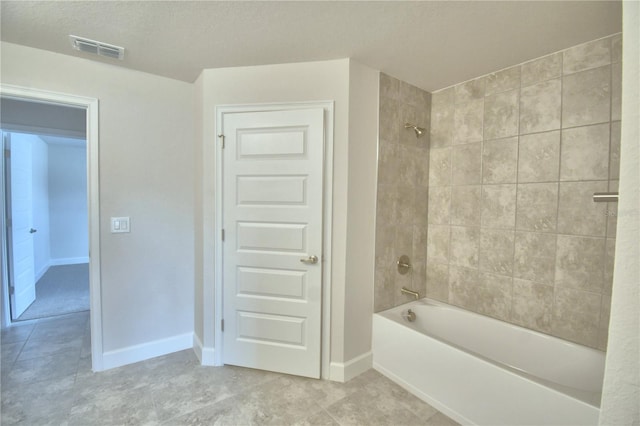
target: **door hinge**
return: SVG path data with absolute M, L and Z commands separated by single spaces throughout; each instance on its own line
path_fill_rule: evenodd
M 224 319 L 222 319 L 221 322 L 221 331 L 224 332 Z
M 14 286 L 10 286 L 9 291 L 10 295 L 14 295 L 15 293 L 15 288 Z
M 225 241 L 225 231 L 223 228 L 221 231 L 221 235 L 222 241 Z
M 224 134 L 220 134 L 219 133 L 218 138 L 220 138 L 223 150 L 225 147 L 225 138 Z
M 5 149 L 4 152 L 4 157 L 7 158 L 11 158 L 11 151 L 7 149 Z

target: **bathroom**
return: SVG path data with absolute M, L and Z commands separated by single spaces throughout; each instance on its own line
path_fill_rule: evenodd
M 99 156 L 93 165 L 100 178 L 95 221 L 101 271 L 94 283 L 97 324 L 92 322 L 96 372 L 183 350 L 194 350 L 204 366 L 223 362 L 220 242 L 219 162 L 220 142 L 216 113 L 219 106 L 332 103 L 325 133 L 333 138 L 325 154 L 330 166 L 325 174 L 324 247 L 318 267 L 323 267 L 322 334 L 322 378 L 345 383 L 373 365 L 372 326 L 376 314 L 415 299 L 401 288 L 475 316 L 573 343 L 608 357 L 602 406 L 619 403 L 621 395 L 635 395 L 639 386 L 631 373 L 638 360 L 625 344 L 638 330 L 623 324 L 637 317 L 637 307 L 625 303 L 636 300 L 631 269 L 638 246 L 620 240 L 633 237 L 637 212 L 624 214 L 623 204 L 635 202 L 633 174 L 625 187 L 624 162 L 634 167 L 637 159 L 625 149 L 634 139 L 632 113 L 620 111 L 620 48 L 624 49 L 625 91 L 634 94 L 634 67 L 618 29 L 578 40 L 590 42 L 551 54 L 522 56 L 495 69 L 486 69 L 470 80 L 457 78 L 454 86 L 426 93 L 390 76 L 403 76 L 392 64 L 369 64 L 364 57 L 328 56 L 241 66 L 205 65 L 187 82 L 61 53 L 2 40 L 2 84 L 99 99 Z M 400 30 L 415 22 L 437 30 L 438 14 L 401 13 Z M 134 226 L 128 235 L 110 235 L 109 216 L 131 216 Z M 620 203 L 593 203 L 594 192 L 616 192 L 616 160 L 620 160 Z M 634 40 L 636 25 L 626 26 L 622 38 Z M 407 257 L 407 275 L 398 274 L 398 259 Z M 468 60 L 478 64 L 491 63 L 469 53 Z M 434 59 L 423 71 L 442 69 Z M 536 45 L 535 30 L 523 46 Z M 626 22 L 638 22 L 633 6 Z M 611 286 L 612 262 L 616 262 L 614 282 Z M 434 19 L 434 25 L 424 25 L 425 16 Z M 352 19 L 368 15 L 343 13 Z M 73 2 L 56 7 L 73 8 Z M 345 3 L 334 8 L 357 6 Z
M 604 352 L 607 348 L 616 237 L 617 198 L 620 163 L 622 50 L 620 33 L 541 57 L 430 93 L 384 74 L 380 76 L 379 145 L 377 191 L 374 311 L 381 312 L 423 297 L 583 346 L 599 361 L 583 368 L 586 376 L 592 368 L 601 372 L 596 380 L 601 384 L 604 371 Z M 387 334 L 377 337 L 374 318 L 374 368 L 389 374 L 432 404 L 439 402 L 377 361 L 376 338 L 388 341 L 378 347 L 392 346 Z M 522 421 L 522 409 L 514 419 L 466 417 L 464 412 L 448 411 L 446 405 L 435 406 L 462 423 Z M 399 311 L 404 321 L 415 321 L 416 309 Z M 608 202 L 594 202 L 594 192 L 615 196 Z M 596 409 L 585 422 L 598 423 Z M 414 343 L 398 339 L 395 343 L 412 348 Z M 425 350 L 426 357 L 436 357 L 434 350 Z M 391 358 L 397 366 L 410 362 Z M 599 392 L 591 403 L 599 407 Z M 417 373 L 413 364 L 407 377 Z M 478 316 L 468 324 L 476 328 Z

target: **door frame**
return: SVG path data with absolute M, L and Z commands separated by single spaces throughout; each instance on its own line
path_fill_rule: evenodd
M 103 371 L 102 316 L 100 258 L 100 218 L 99 185 L 99 99 L 60 93 L 6 84 L 0 84 L 0 94 L 4 97 L 41 103 L 50 103 L 65 106 L 85 109 L 86 113 L 87 176 L 89 241 L 90 317 L 92 361 L 92 371 Z M 8 305 L 8 276 L 3 272 L 1 293 L 3 313 L 1 319 L 3 328 L 12 325 Z M 2 215 L 2 253 L 3 271 L 6 271 L 6 239 L 5 214 L 3 210 Z M 4 198 L 4 185 L 2 185 L 2 194 Z
M 322 108 L 324 112 L 324 135 L 322 232 L 323 243 L 322 256 L 322 280 L 321 361 L 321 379 L 329 379 L 330 353 L 331 297 L 331 284 L 332 212 L 333 186 L 333 147 L 334 101 L 313 101 L 311 102 L 273 103 L 257 104 L 221 105 L 215 107 L 216 121 L 216 137 L 214 154 L 215 160 L 215 232 L 213 237 L 214 259 L 214 344 L 213 365 L 218 366 L 223 365 L 223 337 L 221 331 L 221 326 L 223 311 L 223 279 L 222 275 L 223 261 L 222 233 L 223 207 L 223 169 L 222 138 L 218 136 L 224 134 L 223 122 L 225 114 L 287 110 L 312 109 Z M 205 301 L 205 312 L 208 305 Z

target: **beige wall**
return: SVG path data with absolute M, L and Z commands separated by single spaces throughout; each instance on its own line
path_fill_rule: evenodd
M 377 197 L 375 281 L 375 312 L 400 305 L 412 300 L 412 296 L 401 293 L 401 288 L 405 287 L 419 292 L 423 298 L 426 291 L 426 266 L 427 208 L 429 157 L 429 139 L 431 94 L 387 75 L 381 73 L 380 80 L 378 176 L 377 187 Z M 409 256 L 412 267 L 406 275 L 399 274 L 396 263 L 401 255 Z M 418 139 L 413 130 L 403 128 L 406 122 L 425 128 L 425 133 Z
M 349 71 L 349 143 L 348 200 L 346 276 L 344 320 L 344 360 L 350 360 L 367 353 L 371 350 L 371 333 L 372 329 L 375 231 L 375 218 L 378 128 L 379 72 L 351 60 Z
M 103 347 L 106 352 L 189 333 L 193 330 L 193 260 L 194 114 L 194 90 L 191 84 L 91 61 L 2 42 L 1 51 L 2 58 L 1 83 L 99 99 L 100 209 L 103 335 Z M 131 234 L 110 234 L 109 216 L 131 216 Z
M 331 61 L 204 70 L 198 82 L 202 86 L 203 100 L 202 108 L 203 112 L 202 149 L 200 157 L 202 173 L 202 186 L 199 190 L 196 208 L 203 210 L 196 227 L 204 236 L 201 246 L 196 248 L 196 259 L 202 259 L 197 277 L 202 277 L 202 282 L 196 282 L 196 295 L 202 293 L 204 308 L 198 313 L 196 331 L 204 333 L 198 336 L 208 350 L 212 349 L 214 336 L 213 318 L 214 260 L 215 198 L 215 171 L 214 154 L 217 141 L 215 123 L 215 107 L 221 105 L 315 101 L 334 101 L 333 196 L 332 232 L 331 317 L 331 362 L 345 362 L 345 352 L 354 353 L 360 351 L 360 346 L 370 347 L 370 339 L 365 345 L 360 340 L 360 335 L 370 333 L 371 310 L 356 309 L 358 320 L 348 326 L 345 325 L 345 308 L 348 286 L 351 292 L 359 292 L 364 299 L 370 301 L 371 283 L 366 283 L 359 279 L 355 282 L 347 282 L 347 242 L 351 237 L 356 241 L 367 227 L 347 229 L 351 199 L 348 203 L 349 180 L 351 161 L 350 156 L 349 105 L 351 61 L 344 59 Z M 359 266 L 350 272 L 354 277 L 367 276 L 367 271 L 361 272 Z M 362 170 L 366 177 L 372 174 L 372 165 L 365 165 Z M 351 351 L 347 349 L 353 339 L 359 349 Z M 354 160 L 354 174 L 363 163 Z M 372 205 L 372 201 L 365 195 L 365 205 Z M 365 213 L 364 220 L 373 220 L 373 207 L 369 219 Z M 357 195 L 352 198 L 354 203 L 361 201 Z M 362 72 L 365 77 L 370 81 L 370 73 Z M 357 150 L 361 145 L 357 141 L 353 148 Z M 375 114 L 369 121 L 375 123 Z M 369 101 L 371 96 L 362 96 Z M 358 265 L 367 265 L 365 261 Z
M 640 425 L 640 272 L 638 259 L 640 258 L 639 242 L 640 232 L 640 174 L 638 166 L 640 162 L 639 144 L 640 134 L 640 2 L 624 2 L 623 7 L 623 57 L 622 132 L 620 178 L 620 193 L 618 231 L 609 334 L 601 412 L 599 424 L 604 426 L 619 425 Z
M 621 36 L 617 35 L 584 44 L 433 93 L 430 160 L 427 259 L 427 296 L 581 344 L 602 349 L 606 347 L 610 304 L 617 204 L 592 202 L 593 192 L 616 191 L 619 169 L 620 119 Z

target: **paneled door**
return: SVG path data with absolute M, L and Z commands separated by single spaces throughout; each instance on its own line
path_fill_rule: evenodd
M 34 242 L 33 233 L 37 231 L 33 228 L 32 199 L 32 146 L 29 140 L 22 140 L 19 134 L 11 135 L 5 132 L 3 136 L 6 153 L 5 158 L 7 180 L 6 197 L 9 207 L 7 211 L 7 233 L 9 249 L 9 278 L 11 309 L 12 319 L 17 319 L 35 300 Z
M 225 114 L 223 120 L 225 144 L 223 151 L 223 218 L 224 238 L 223 247 L 223 363 L 316 378 L 320 377 L 321 349 L 323 159 L 324 155 L 324 113 L 322 109 L 290 110 Z

